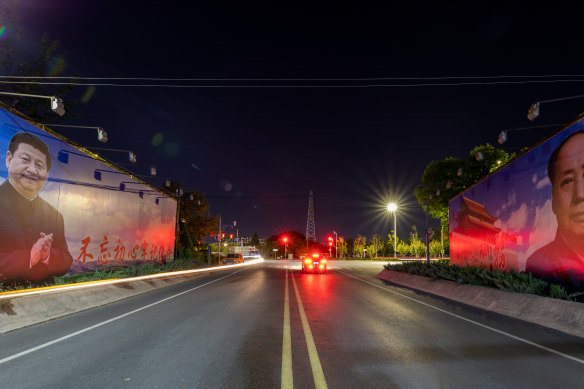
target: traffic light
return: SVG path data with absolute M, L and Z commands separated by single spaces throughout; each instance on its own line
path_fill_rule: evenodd
M 229 237 L 231 239 L 233 239 L 233 234 L 230 234 Z

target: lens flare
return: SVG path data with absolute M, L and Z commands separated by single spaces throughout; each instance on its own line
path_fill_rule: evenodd
M 152 145 L 155 146 L 159 146 L 162 142 L 164 137 L 162 133 L 157 133 L 153 136 L 152 141 Z
M 58 56 L 54 56 L 49 60 L 48 65 L 48 70 L 46 75 L 52 77 L 57 76 L 63 73 L 65 69 L 65 61 L 63 57 Z
M 4 38 L 5 34 L 4 36 L 6 30 L 6 26 L 2 26 L 0 29 L 0 41 Z
M 81 101 L 86 104 L 90 101 L 94 94 L 96 90 L 96 87 L 94 86 L 89 86 L 86 90 L 82 97 L 81 96 Z
M 171 156 L 175 156 L 179 154 L 180 149 L 179 145 L 175 142 L 169 142 L 164 145 L 164 149 L 167 154 Z

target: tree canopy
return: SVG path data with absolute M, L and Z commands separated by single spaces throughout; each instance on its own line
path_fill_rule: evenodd
M 428 203 L 428 211 L 431 216 L 441 220 L 443 226 L 448 226 L 448 201 L 467 188 L 478 182 L 507 163 L 515 157 L 514 153 L 510 154 L 487 143 L 472 149 L 466 158 L 448 157 L 442 160 L 432 161 L 427 165 L 421 178 L 421 182 L 415 189 L 415 195 L 419 204 Z

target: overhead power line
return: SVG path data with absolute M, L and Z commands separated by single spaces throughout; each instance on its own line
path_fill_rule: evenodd
M 527 84 L 543 84 L 584 82 L 584 79 L 562 79 L 560 80 L 541 80 L 507 81 L 475 82 L 435 83 L 431 83 L 372 84 L 374 83 L 358 84 L 276 84 L 199 84 L 194 85 L 190 84 L 134 84 L 112 83 L 89 83 L 67 82 L 46 82 L 24 81 L 0 81 L 0 84 L 14 84 L 55 85 L 86 86 L 119 87 L 145 87 L 168 88 L 365 88 L 410 87 L 462 86 L 498 85 Z
M 450 76 L 428 77 L 366 77 L 344 78 L 168 78 L 146 77 L 91 77 L 59 76 L 4 76 L 0 75 L 0 79 L 37 79 L 52 80 L 65 79 L 88 80 L 131 80 L 154 81 L 373 81 L 396 80 L 436 80 L 459 79 L 494 79 L 527 78 L 532 79 L 558 77 L 584 77 L 584 75 L 559 75 L 553 74 L 551 75 L 534 75 L 530 76 L 524 75 L 476 76 Z

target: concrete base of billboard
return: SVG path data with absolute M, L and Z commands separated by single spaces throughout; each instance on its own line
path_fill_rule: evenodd
M 472 306 L 558 330 L 575 336 L 584 337 L 584 304 L 556 299 L 526 294 L 506 292 L 488 287 L 469 285 L 462 285 L 451 281 L 441 280 L 434 280 L 430 278 L 394 271 L 384 270 L 376 276 L 380 279 L 401 286 L 437 295 Z
M 103 285 L 97 284 L 85 288 L 69 290 L 62 290 L 56 289 L 51 292 L 40 294 L 34 294 L 16 297 L 4 296 L 0 300 L 0 334 L 17 329 L 33 325 L 104 305 L 141 294 L 194 279 L 217 270 L 224 270 L 224 267 L 217 267 L 204 272 L 187 275 L 179 275 L 116 283 Z

